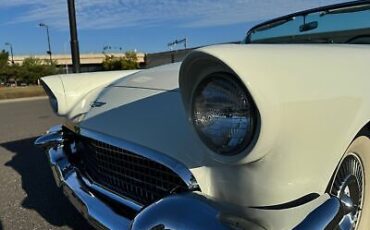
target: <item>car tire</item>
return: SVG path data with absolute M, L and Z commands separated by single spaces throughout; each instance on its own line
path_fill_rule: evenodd
M 369 229 L 370 223 L 370 198 L 370 141 L 369 136 L 367 133 L 366 136 L 359 136 L 355 138 L 346 151 L 334 175 L 330 190 L 331 195 L 338 197 L 341 201 L 343 205 L 348 203 L 348 209 L 345 210 L 345 214 L 340 224 L 340 229 L 351 229 L 362 230 Z

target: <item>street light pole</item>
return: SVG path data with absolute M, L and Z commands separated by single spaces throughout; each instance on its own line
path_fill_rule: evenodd
M 51 49 L 50 38 L 49 31 L 48 27 L 49 29 L 48 25 L 44 24 L 45 23 L 40 23 L 39 26 L 41 27 L 45 27 L 46 29 L 47 35 L 48 45 L 48 49 L 47 53 L 49 54 L 50 60 L 50 64 L 52 64 L 52 54 Z
M 10 46 L 11 56 L 11 62 L 14 66 L 14 60 L 13 51 L 13 47 L 11 43 L 7 42 L 5 44 L 6 46 Z
M 71 42 L 71 48 L 73 68 L 73 72 L 75 73 L 79 73 L 80 71 L 80 58 L 79 47 L 77 31 L 75 5 L 75 1 L 73 0 L 68 0 L 68 8 L 69 18 Z

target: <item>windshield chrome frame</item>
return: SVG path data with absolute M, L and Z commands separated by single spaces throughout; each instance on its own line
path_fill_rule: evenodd
M 308 15 L 314 13 L 322 11 L 327 11 L 333 9 L 346 8 L 346 7 L 362 5 L 370 4 L 370 0 L 356 0 L 358 1 L 354 1 L 336 4 L 314 8 L 290 14 L 272 19 L 256 25 L 250 29 L 247 33 L 246 38 L 241 42 L 246 44 L 251 43 L 251 42 L 250 38 L 252 34 L 258 27 L 267 26 L 268 24 L 272 24 L 277 22 L 278 21 L 288 20 L 290 18 L 301 16 L 303 17 Z

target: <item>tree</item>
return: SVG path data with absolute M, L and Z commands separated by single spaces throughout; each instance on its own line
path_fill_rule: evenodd
M 9 53 L 4 50 L 3 49 L 0 53 L 0 68 L 4 67 L 8 65 L 9 55 Z
M 50 63 L 50 60 L 44 60 L 32 57 L 26 58 L 23 61 L 22 65 L 16 64 L 9 65 L 8 60 L 9 54 L 3 50 L 0 53 L 0 82 L 10 82 L 8 81 L 13 80 L 16 82 L 20 81 L 25 83 L 32 84 L 37 83 L 38 79 L 44 76 L 56 74 L 57 72 L 56 62 Z
M 26 83 L 35 83 L 39 80 L 38 79 L 44 76 L 56 74 L 57 72 L 56 62 L 54 62 L 50 63 L 50 60 L 43 60 L 38 58 L 30 57 L 29 58 L 25 58 L 18 74 L 20 77 L 20 79 Z
M 128 70 L 134 69 L 138 69 L 139 67 L 138 60 L 136 52 L 131 51 L 127 51 L 126 53 L 125 51 L 125 56 L 122 62 L 123 69 Z
M 105 59 L 104 59 L 102 64 L 103 70 L 121 70 L 122 68 L 122 67 L 121 63 L 120 58 L 114 57 L 114 55 L 105 55 Z
M 9 54 L 9 53 L 4 50 L 3 49 L 0 53 L 0 82 L 6 82 L 9 78 L 8 74 L 9 68 L 8 62 Z
M 116 57 L 113 55 L 105 55 L 105 58 L 102 63 L 103 70 L 127 70 L 140 68 L 139 67 L 138 61 L 136 53 L 132 51 L 127 51 L 129 52 L 126 52 L 124 57 Z

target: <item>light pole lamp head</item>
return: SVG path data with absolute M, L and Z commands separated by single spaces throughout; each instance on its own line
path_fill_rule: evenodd
M 47 27 L 47 25 L 43 23 L 39 23 L 39 26 L 42 27 Z
M 11 46 L 12 44 L 8 42 L 5 42 L 5 46 Z

